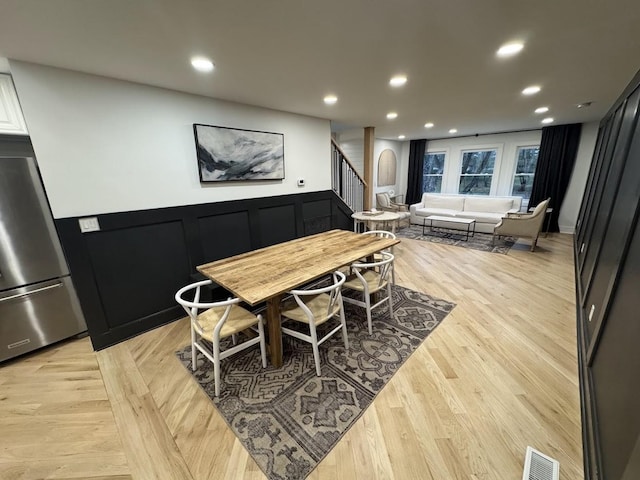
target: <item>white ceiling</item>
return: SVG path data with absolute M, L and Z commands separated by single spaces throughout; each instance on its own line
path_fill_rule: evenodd
M 535 107 L 547 105 L 557 124 L 600 120 L 639 68 L 640 36 L 640 2 L 636 0 L 411 0 L 108 0 L 78 1 L 0 0 L 0 56 L 70 69 L 332 120 L 338 128 L 374 126 L 378 138 L 442 138 L 455 126 L 459 135 L 541 128 L 540 116 L 532 114 Z M 524 52 L 511 59 L 496 59 L 495 52 L 500 45 L 515 38 L 526 41 Z M 195 54 L 210 56 L 217 66 L 211 75 L 193 72 L 188 59 Z M 387 84 L 392 75 L 401 72 L 409 76 L 405 88 L 393 89 Z M 534 97 L 524 97 L 519 92 L 530 84 L 539 84 L 543 91 Z M 339 96 L 338 104 L 328 107 L 321 100 L 329 92 Z M 385 119 L 388 111 L 396 111 L 399 117 L 392 121 Z M 594 102 L 590 108 L 577 109 L 577 103 Z M 435 122 L 435 128 L 426 131 L 424 122 Z

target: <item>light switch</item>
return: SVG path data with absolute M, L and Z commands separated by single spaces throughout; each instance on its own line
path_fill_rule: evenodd
M 99 223 L 97 217 L 85 217 L 78 220 L 81 233 L 86 233 L 91 232 L 100 231 Z

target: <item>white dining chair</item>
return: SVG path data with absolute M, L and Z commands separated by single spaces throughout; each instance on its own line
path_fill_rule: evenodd
M 366 310 L 368 329 L 370 336 L 372 333 L 372 310 L 388 302 L 389 310 L 389 315 L 393 316 L 393 307 L 390 277 L 393 268 L 394 256 L 390 252 L 380 252 L 381 260 L 367 263 L 355 263 L 351 265 L 353 272 L 346 280 L 343 286 L 343 290 L 349 289 L 362 293 L 363 299 L 359 300 L 348 296 L 344 296 L 344 302 L 354 304 L 365 308 Z M 372 298 L 375 293 L 386 291 L 387 296 L 380 299 L 372 305 Z
M 212 280 L 205 280 L 190 284 L 180 289 L 175 295 L 175 299 L 185 310 L 190 318 L 191 332 L 192 369 L 195 371 L 197 367 L 197 351 L 201 352 L 214 366 L 214 377 L 215 397 L 219 396 L 220 390 L 220 360 L 259 343 L 263 368 L 266 368 L 266 355 L 265 336 L 263 322 L 261 315 L 255 315 L 238 305 L 241 299 L 231 298 L 223 301 L 211 302 L 200 302 L 201 287 L 212 284 Z M 248 329 L 253 330 L 259 335 L 236 344 L 238 333 Z M 221 351 L 221 340 L 229 337 L 233 338 L 232 346 Z M 188 293 L 190 297 L 193 291 L 192 300 L 185 298 Z M 208 341 L 209 345 L 202 340 Z
M 397 238 L 395 233 L 389 231 L 383 230 L 372 230 L 363 232 L 363 235 L 371 235 L 382 238 L 395 239 Z M 392 268 L 391 272 L 392 284 L 394 285 L 396 284 L 395 279 L 395 275 L 394 262 L 391 266 Z M 376 253 L 373 257 L 374 261 L 380 261 L 382 258 L 380 254 Z M 393 254 L 393 246 L 383 250 Z
M 332 284 L 324 287 L 308 289 L 297 289 L 287 292 L 292 296 L 284 301 L 281 308 L 281 312 L 283 323 L 281 329 L 283 333 L 312 344 L 317 377 L 321 375 L 320 363 L 319 346 L 336 333 L 341 330 L 345 349 L 349 348 L 341 289 L 347 277 L 341 272 L 337 271 L 332 274 Z M 338 324 L 330 329 L 322 338 L 318 339 L 317 327 L 318 327 L 335 318 L 339 319 Z M 309 334 L 286 326 L 286 321 L 295 321 L 308 326 Z

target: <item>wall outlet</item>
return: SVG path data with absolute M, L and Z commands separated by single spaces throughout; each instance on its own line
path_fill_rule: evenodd
M 305 185 L 305 180 L 302 178 L 301 178 L 297 180 L 297 184 L 300 188 L 301 187 Z
M 100 231 L 99 223 L 97 217 L 87 217 L 78 219 L 79 226 L 82 233 L 86 233 L 91 232 Z

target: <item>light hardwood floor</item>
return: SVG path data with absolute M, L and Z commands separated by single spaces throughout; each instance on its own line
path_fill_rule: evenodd
M 540 240 L 536 253 L 529 253 L 529 242 L 518 243 L 506 256 L 406 239 L 396 247 L 396 283 L 457 303 L 453 311 L 414 353 L 356 423 L 309 477 L 313 479 L 427 479 L 504 480 L 521 478 L 525 448 L 528 444 L 560 460 L 562 480 L 583 479 L 576 349 L 572 237 L 554 234 Z M 183 319 L 94 354 L 88 339 L 70 341 L 0 366 L 0 479 L 42 479 L 264 479 L 263 475 L 205 395 L 176 358 L 173 352 L 189 342 L 188 324 Z

